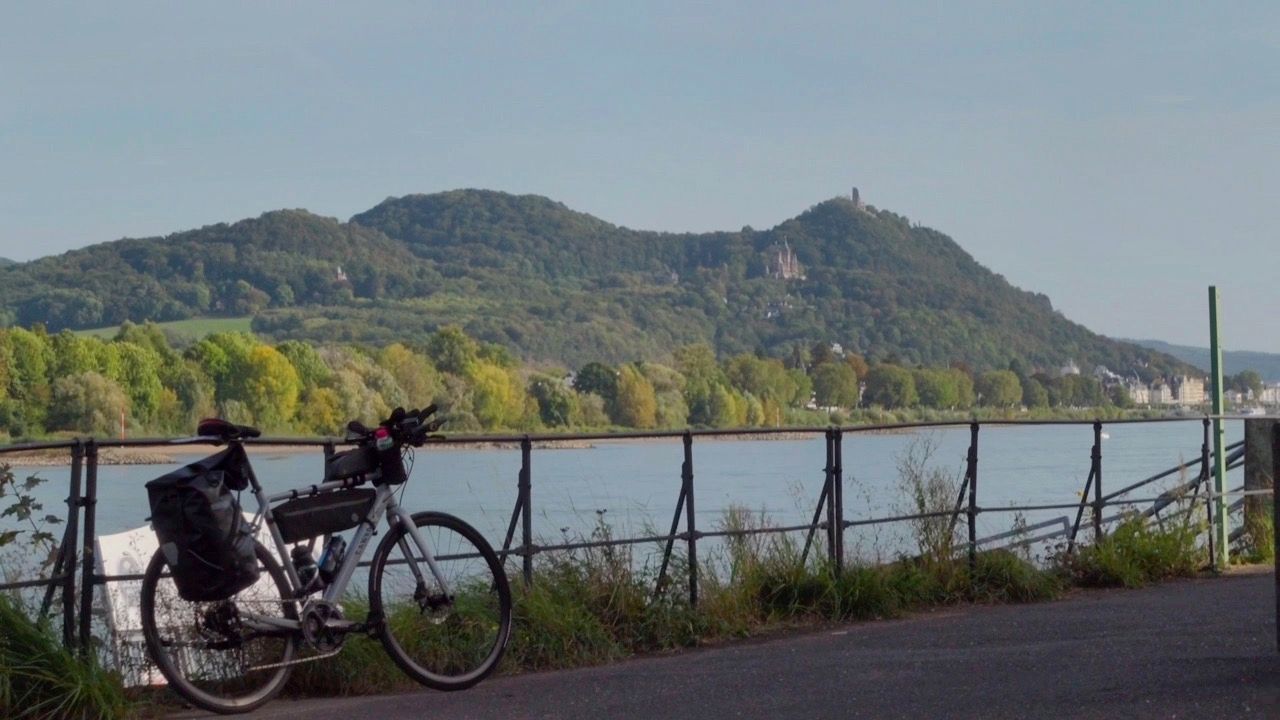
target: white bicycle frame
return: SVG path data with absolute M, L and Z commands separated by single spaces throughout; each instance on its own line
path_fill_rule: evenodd
M 382 519 L 387 515 L 391 529 L 398 524 L 404 527 L 426 563 L 444 595 L 449 596 L 451 592 L 428 545 L 409 512 L 398 504 L 391 486 L 381 483 L 375 487 L 375 499 L 367 514 L 356 528 L 354 535 L 332 581 L 325 588 L 320 599 L 336 604 L 343 595 Z M 303 606 L 309 600 L 303 593 L 303 584 L 272 512 L 272 504 L 287 500 L 341 491 L 365 484 L 369 480 L 363 475 L 343 480 L 305 486 L 267 496 L 250 465 L 248 473 L 251 489 L 259 507 L 252 520 L 252 531 L 255 535 L 264 522 L 275 546 L 290 587 L 293 602 Z M 300 621 L 285 618 L 250 615 L 250 619 L 278 628 L 301 630 Z M 410 567 L 419 585 L 426 582 L 419 563 L 409 562 Z M 413 557 L 402 536 L 399 543 L 407 558 Z

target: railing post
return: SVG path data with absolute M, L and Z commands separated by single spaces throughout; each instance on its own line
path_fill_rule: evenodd
M 535 550 L 533 543 L 531 497 L 531 454 L 532 444 L 530 438 L 526 435 L 521 442 L 521 468 L 519 478 L 519 489 L 522 518 L 522 542 L 523 546 L 522 569 L 525 586 L 531 586 L 533 581 L 533 557 Z
M 979 510 L 977 505 L 978 469 L 978 451 L 979 423 L 975 421 L 970 424 L 971 438 L 967 459 L 967 470 L 969 494 L 968 513 L 968 561 L 971 574 L 976 571 L 977 559 L 977 539 L 976 520 Z
M 698 581 L 697 534 L 695 516 L 693 475 L 692 432 L 686 431 L 683 437 L 683 444 L 684 460 L 682 466 L 682 485 L 684 489 L 685 502 L 689 573 L 689 598 L 691 607 L 696 608 L 698 604 Z
M 1200 481 L 1206 489 L 1205 499 L 1206 509 L 1206 530 L 1208 538 L 1207 545 L 1209 557 L 1208 567 L 1213 567 L 1216 556 L 1215 551 L 1213 525 L 1213 498 L 1212 485 L 1210 481 L 1210 437 L 1211 423 L 1207 416 L 1203 421 L 1203 440 L 1201 456 L 1201 468 Z
M 842 450 L 843 430 L 836 428 L 833 435 L 834 455 L 834 462 L 832 478 L 833 484 L 833 493 L 835 540 L 835 571 L 837 575 L 842 571 L 844 555 L 844 528 Z
M 84 453 L 84 446 L 81 440 L 77 439 L 72 448 L 72 465 L 68 503 L 67 526 L 61 551 L 63 577 L 62 582 L 62 602 L 63 642 L 65 647 L 69 649 L 73 647 L 75 642 L 75 583 L 79 520 L 81 501 L 81 482 Z
M 88 441 L 87 453 L 85 493 L 82 502 L 84 509 L 82 568 L 79 625 L 79 636 L 81 652 L 86 655 L 91 651 L 91 635 L 92 605 L 96 584 L 96 514 L 98 462 L 99 458 L 98 447 L 94 439 Z
M 834 566 L 836 558 L 836 494 L 834 480 L 835 457 L 834 442 L 834 429 L 828 428 L 825 434 L 825 481 L 827 485 L 829 501 L 826 508 L 827 552 L 829 563 Z
M 1102 480 L 1101 447 L 1102 423 L 1096 420 L 1093 426 L 1094 434 L 1094 441 L 1091 456 L 1094 480 L 1093 489 L 1094 498 L 1093 507 L 1094 543 L 1101 540 L 1103 536 L 1102 522 L 1103 518 L 1103 505 L 1101 488 Z

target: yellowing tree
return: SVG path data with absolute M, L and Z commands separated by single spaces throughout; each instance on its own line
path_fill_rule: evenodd
M 440 386 L 439 374 L 426 357 L 418 354 L 398 342 L 384 348 L 378 355 L 378 364 L 389 372 L 403 391 L 407 402 L 414 407 L 424 407 L 430 403 Z
M 280 427 L 292 419 L 296 410 L 301 389 L 301 384 L 296 371 L 286 357 L 270 346 L 258 345 L 250 350 L 246 359 L 243 386 L 245 390 L 244 400 L 258 422 L 268 427 Z
M 657 423 L 657 402 L 653 387 L 640 371 L 630 365 L 621 367 L 619 371 L 616 404 L 617 415 L 616 420 L 622 425 L 643 429 L 654 428 Z
M 474 393 L 474 413 L 478 420 L 487 428 L 511 427 L 518 423 L 524 413 L 525 405 L 523 388 L 516 378 L 507 370 L 489 362 L 476 361 L 469 367 L 469 374 Z

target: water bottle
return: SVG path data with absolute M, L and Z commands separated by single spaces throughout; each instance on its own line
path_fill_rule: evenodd
M 345 555 L 346 543 L 342 537 L 335 535 L 328 542 L 318 564 L 319 575 L 324 584 L 328 585 L 333 581 L 336 571 L 340 566 Z
M 290 553 L 292 561 L 296 569 L 304 592 L 309 592 L 317 575 L 317 566 L 312 555 L 310 547 L 303 545 L 297 545 L 292 548 Z

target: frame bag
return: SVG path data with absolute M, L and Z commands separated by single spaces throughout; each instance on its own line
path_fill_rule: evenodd
M 243 447 L 236 445 L 146 483 L 151 509 L 151 523 L 179 594 L 185 601 L 218 601 L 228 598 L 255 583 L 260 575 L 255 553 L 256 543 L 233 492 L 248 487 L 247 460 Z

